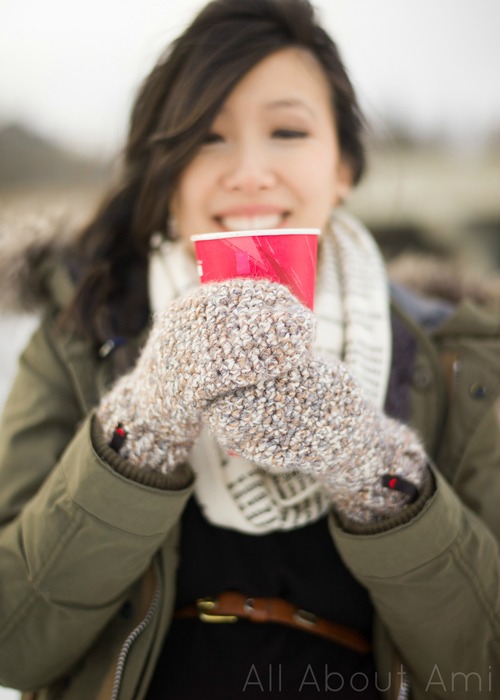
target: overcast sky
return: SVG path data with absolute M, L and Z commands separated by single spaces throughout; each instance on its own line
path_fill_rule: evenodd
M 139 82 L 150 69 L 160 51 L 182 28 L 203 3 L 197 0 L 0 0 L 0 125 L 17 119 L 56 139 L 86 152 L 110 154 L 118 148 L 124 137 L 130 106 Z M 490 129 L 500 130 L 500 0 L 316 0 L 315 5 L 329 30 L 338 41 L 368 116 L 381 124 L 389 113 L 424 135 L 446 132 L 449 137 L 471 139 Z

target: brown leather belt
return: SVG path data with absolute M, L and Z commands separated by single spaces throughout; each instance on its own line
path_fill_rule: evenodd
M 215 597 L 198 599 L 195 604 L 187 606 L 176 611 L 175 618 L 189 618 L 198 617 L 201 621 L 211 623 L 234 623 L 241 619 L 257 623 L 278 623 L 318 635 L 335 642 L 359 653 L 368 653 L 371 648 L 370 642 L 361 632 L 339 624 L 331 622 L 301 609 L 289 602 L 278 598 L 252 598 L 240 593 L 228 591 L 222 593 Z

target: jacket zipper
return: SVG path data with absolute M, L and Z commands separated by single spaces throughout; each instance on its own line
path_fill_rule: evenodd
M 452 376 L 451 389 L 450 393 L 452 399 L 456 390 L 458 383 L 461 370 L 461 363 L 459 358 L 458 360 L 458 353 L 456 358 L 453 362 L 452 367 Z
M 149 608 L 144 618 L 127 637 L 122 647 L 118 658 L 111 696 L 111 700 L 117 700 L 120 692 L 126 661 L 131 648 L 134 643 L 137 639 L 147 628 L 153 619 L 158 607 L 160 596 L 160 585 L 156 589 Z
M 401 684 L 398 691 L 397 700 L 408 700 L 409 698 L 410 686 L 408 679 L 406 677 L 402 677 Z

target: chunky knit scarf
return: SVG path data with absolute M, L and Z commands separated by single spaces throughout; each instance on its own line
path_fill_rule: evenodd
M 388 291 L 384 265 L 379 251 L 369 232 L 356 220 L 344 212 L 336 211 L 329 227 L 321 234 L 314 313 L 317 319 L 317 330 L 314 348 L 315 355 L 340 359 L 348 365 L 369 399 L 381 409 L 384 403 L 389 374 L 391 346 Z M 252 534 L 265 534 L 272 531 L 294 529 L 316 520 L 328 510 L 331 502 L 328 493 L 312 477 L 298 473 L 270 475 L 257 465 L 225 451 L 205 428 L 190 453 L 190 462 L 196 474 L 195 495 L 207 519 L 214 524 Z M 165 308 L 172 299 L 187 293 L 199 284 L 195 260 L 183 241 L 169 242 L 158 236 L 153 238 L 153 249 L 150 257 L 149 290 L 152 309 L 156 311 Z

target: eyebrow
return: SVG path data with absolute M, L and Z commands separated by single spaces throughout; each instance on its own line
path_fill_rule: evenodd
M 316 115 L 313 109 L 305 102 L 299 98 L 280 98 L 282 99 L 272 100 L 264 105 L 264 109 L 267 111 L 271 111 L 277 109 L 291 109 L 298 108 L 305 111 L 315 119 L 316 119 Z M 227 111 L 227 107 L 224 105 L 220 110 L 219 115 L 224 115 Z
M 314 117 L 315 115 L 313 110 L 309 106 L 309 105 L 298 98 L 284 98 L 269 102 L 265 106 L 266 110 L 269 110 L 285 108 L 294 108 L 298 107 L 303 109 Z

